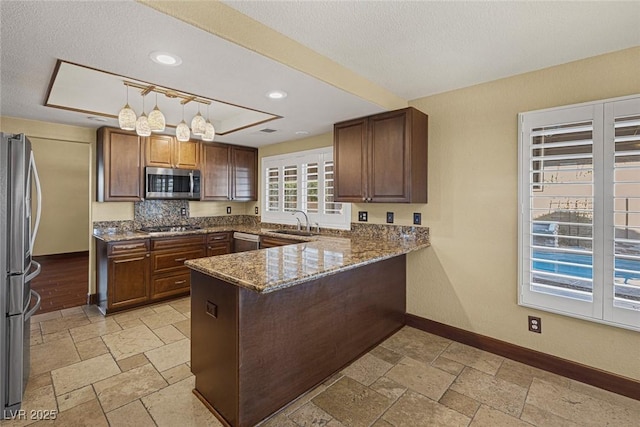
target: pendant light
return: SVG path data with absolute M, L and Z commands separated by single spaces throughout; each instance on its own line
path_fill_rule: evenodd
M 129 106 L 128 101 L 128 85 L 125 85 L 126 91 L 126 98 L 127 100 L 125 106 L 119 111 L 118 117 L 119 127 L 124 130 L 135 130 L 136 126 L 136 121 L 137 117 L 133 109 Z
M 165 130 L 166 122 L 164 114 L 159 110 L 157 103 L 157 92 L 155 92 L 155 96 L 156 100 L 154 109 L 150 113 L 148 117 L 148 121 L 151 132 L 162 132 Z
M 200 112 L 200 103 L 198 103 L 198 110 L 197 114 L 193 118 L 191 124 L 191 131 L 194 135 L 199 136 L 204 135 L 205 131 L 206 121 L 202 116 Z
M 143 105 L 142 109 L 142 113 L 140 117 L 136 121 L 135 128 L 137 135 L 144 137 L 151 136 L 151 130 L 149 124 L 148 119 L 144 111 L 145 110 L 144 103 L 145 96 L 143 94 L 142 99 Z
M 188 126 L 184 120 L 184 104 L 183 102 L 182 121 L 177 125 L 176 130 L 176 137 L 178 141 L 184 142 L 189 141 L 190 137 L 190 130 Z
M 205 131 L 203 135 L 202 136 L 202 140 L 205 141 L 210 142 L 214 140 L 215 134 L 215 129 L 209 119 L 209 104 L 207 104 L 207 118 L 205 126 Z

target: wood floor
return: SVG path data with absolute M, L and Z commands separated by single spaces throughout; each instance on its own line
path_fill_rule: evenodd
M 81 252 L 33 257 L 33 259 L 42 265 L 42 270 L 39 276 L 32 281 L 31 288 L 40 294 L 42 298 L 41 308 L 35 314 L 39 314 L 83 305 L 87 303 L 89 252 Z

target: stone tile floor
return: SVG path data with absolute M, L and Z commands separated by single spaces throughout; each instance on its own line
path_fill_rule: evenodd
M 376 348 L 263 423 L 264 427 L 283 426 L 530 426 L 640 426 L 640 402 L 599 389 L 411 328 L 405 327 Z M 221 425 L 193 394 L 194 380 L 189 368 L 190 300 L 185 298 L 105 317 L 90 305 L 34 316 L 31 328 L 31 375 L 22 405 L 27 419 L 0 421 L 2 427 L 8 426 L 52 424 L 63 426 L 217 426 Z M 55 421 L 28 419 L 44 415 L 53 409 L 58 412 Z

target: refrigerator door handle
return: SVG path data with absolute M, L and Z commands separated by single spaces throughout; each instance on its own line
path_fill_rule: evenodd
M 36 190 L 37 203 L 36 208 L 36 217 L 34 226 L 30 242 L 30 253 L 33 254 L 33 250 L 41 217 L 42 197 L 41 185 L 35 162 L 33 151 L 31 151 L 30 156 L 30 171 L 33 173 Z M 29 177 L 32 174 L 30 172 Z M 39 272 L 39 266 L 38 268 L 38 274 Z
M 36 270 L 32 272 L 25 277 L 25 283 L 27 283 L 29 282 L 40 274 L 41 270 L 41 266 L 40 263 L 37 262 L 32 260 L 31 263 L 31 264 L 35 264 L 36 268 Z
M 25 322 L 40 308 L 41 302 L 41 297 L 36 291 L 32 290 L 31 291 L 31 296 L 35 296 L 36 298 L 36 302 L 34 306 L 29 311 L 24 314 L 24 318 Z

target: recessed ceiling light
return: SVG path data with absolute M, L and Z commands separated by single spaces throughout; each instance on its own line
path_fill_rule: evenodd
M 171 66 L 179 66 L 182 62 L 181 58 L 176 55 L 166 52 L 154 51 L 149 54 L 150 59 L 155 62 L 159 64 Z
M 285 98 L 287 97 L 287 93 L 283 91 L 278 90 L 274 90 L 267 93 L 266 95 L 268 98 L 276 100 Z
M 308 131 L 300 130 L 301 131 L 296 131 L 295 134 L 298 135 L 308 135 L 309 133 Z
M 98 122 L 107 122 L 107 119 L 101 117 L 93 116 L 87 116 L 87 119 L 90 120 Z

